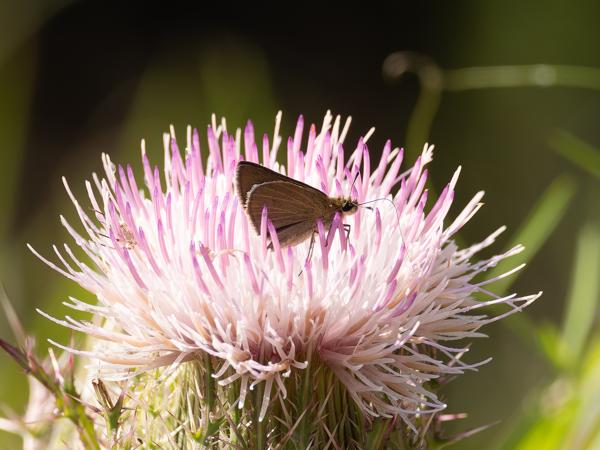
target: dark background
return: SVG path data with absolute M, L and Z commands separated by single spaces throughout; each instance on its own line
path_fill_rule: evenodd
M 62 317 L 67 310 L 59 303 L 69 295 L 90 298 L 35 259 L 25 247 L 26 241 L 48 256 L 51 244 L 66 241 L 57 216 L 76 217 L 59 180 L 65 174 L 78 193 L 93 171 L 101 171 L 100 152 L 109 152 L 114 160 L 139 165 L 139 140 L 144 137 L 155 160 L 161 156 L 161 136 L 171 123 L 182 136 L 188 123 L 202 130 L 213 112 L 227 117 L 230 130 L 252 118 L 259 133 L 272 131 L 275 112 L 284 111 L 283 136 L 292 130 L 299 113 L 309 122 L 320 123 L 326 110 L 353 118 L 349 144 L 373 125 L 377 130 L 369 145 L 375 162 L 387 137 L 402 146 L 420 87 L 415 76 L 389 81 L 382 73 L 383 60 L 393 51 L 408 50 L 428 55 L 440 68 L 543 63 L 600 67 L 600 2 L 560 1 L 529 2 L 496 0 L 445 2 L 396 2 L 393 7 L 367 3 L 336 7 L 298 2 L 274 4 L 267 12 L 251 2 L 214 9 L 201 2 L 0 2 L 0 209 L 0 278 L 26 325 L 42 344 L 50 337 L 64 342 L 70 334 L 35 314 L 35 306 Z M 579 188 L 562 222 L 513 287 L 522 295 L 544 290 L 544 296 L 527 312 L 534 323 L 560 322 L 574 255 L 574 237 L 584 221 L 595 218 L 598 212 L 598 182 L 551 150 L 549 140 L 557 130 L 565 130 L 599 147 L 599 92 L 569 87 L 521 88 L 444 92 L 429 140 L 437 146 L 431 169 L 434 189 L 446 183 L 457 166 L 463 166 L 454 213 L 479 189 L 486 190 L 486 205 L 461 234 L 463 242 L 476 242 L 503 223 L 515 231 L 549 184 L 560 174 L 571 173 Z M 469 361 L 492 355 L 495 359 L 476 374 L 465 375 L 447 387 L 449 411 L 471 413 L 458 430 L 512 417 L 524 398 L 552 377 L 550 366 L 507 328 L 497 324 L 487 329 L 492 338 L 476 342 Z M 26 398 L 24 379 L 7 357 L 0 356 L 0 398 L 19 411 Z M 480 448 L 506 431 L 501 425 L 456 446 L 460 448 Z M 10 448 L 9 440 L 8 435 L 0 434 L 0 448 Z M 411 163 L 420 148 L 408 148 Z M 494 249 L 501 250 L 511 232 Z

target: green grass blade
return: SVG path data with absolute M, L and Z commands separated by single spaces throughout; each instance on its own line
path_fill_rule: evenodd
M 576 364 L 580 359 L 592 324 L 599 299 L 600 287 L 600 229 L 597 225 L 588 223 L 582 229 L 577 240 L 577 248 L 568 298 L 565 319 L 563 326 L 560 352 L 561 360 L 567 367 L 576 368 Z
M 549 143 L 552 149 L 569 161 L 585 170 L 596 177 L 600 179 L 600 150 L 594 147 L 586 142 L 567 132 L 562 130 L 555 133 L 551 138 Z
M 537 253 L 555 229 L 564 215 L 568 206 L 576 191 L 576 182 L 570 175 L 561 175 L 554 180 L 542 195 L 520 227 L 514 234 L 507 248 L 511 248 L 520 243 L 525 246 L 525 250 L 515 256 L 503 261 L 490 271 L 489 278 L 498 276 L 523 263 L 528 263 Z M 493 285 L 495 294 L 505 295 L 518 277 L 519 273 L 498 281 Z
M 555 179 L 545 191 L 534 206 L 526 219 L 512 237 L 507 248 L 511 248 L 520 243 L 526 247 L 521 253 L 501 262 L 488 273 L 489 278 L 498 276 L 523 263 L 527 263 L 532 260 L 542 246 L 555 229 L 565 213 L 568 206 L 576 191 L 576 182 L 570 175 L 561 175 Z M 541 355 L 548 356 L 538 339 L 537 328 L 529 319 L 526 313 L 519 313 L 505 319 L 501 322 L 509 328 L 525 342 L 535 343 L 534 348 L 540 351 Z M 522 271 L 520 271 L 508 277 L 500 279 L 492 285 L 492 291 L 501 296 L 505 296 Z M 501 305 L 489 309 L 499 314 L 503 312 Z

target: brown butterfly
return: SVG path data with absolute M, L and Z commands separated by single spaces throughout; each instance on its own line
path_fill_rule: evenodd
M 314 242 L 314 235 L 317 231 L 317 220 L 321 220 L 325 227 L 330 227 L 337 212 L 343 215 L 350 215 L 355 213 L 359 205 L 357 201 L 349 198 L 333 198 L 328 196 L 323 192 L 313 187 L 292 178 L 285 176 L 256 163 L 241 161 L 237 166 L 235 179 L 237 193 L 256 232 L 260 232 L 263 208 L 267 207 L 268 217 L 274 226 L 281 247 L 296 245 L 312 236 L 311 249 Z M 345 229 L 349 231 L 349 225 L 344 225 Z

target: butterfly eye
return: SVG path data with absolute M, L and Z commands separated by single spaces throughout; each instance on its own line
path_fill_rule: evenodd
M 343 212 L 348 212 L 354 209 L 354 204 L 351 202 L 345 202 L 342 206 L 342 208 L 341 208 Z

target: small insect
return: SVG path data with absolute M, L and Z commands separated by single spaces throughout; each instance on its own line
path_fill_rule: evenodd
M 115 239 L 117 243 L 122 243 L 124 248 L 130 250 L 135 248 L 137 244 L 133 231 L 124 223 L 120 223 L 118 231 L 115 235 Z M 107 231 L 107 233 L 110 233 L 109 229 L 111 225 L 107 225 L 106 221 L 104 218 L 104 214 L 99 211 L 95 209 L 91 210 L 95 212 L 98 219 Z M 111 239 L 109 234 L 99 232 L 98 235 L 103 237 L 111 241 Z
M 263 207 L 267 208 L 269 218 L 275 228 L 280 245 L 284 247 L 299 244 L 311 236 L 311 251 L 314 243 L 314 235 L 317 230 L 317 220 L 321 220 L 326 227 L 330 227 L 337 212 L 343 215 L 352 215 L 357 211 L 359 204 L 356 200 L 349 198 L 334 198 L 315 188 L 292 178 L 285 176 L 256 163 L 242 161 L 238 163 L 235 177 L 237 193 L 255 230 L 260 231 Z M 346 224 L 344 227 L 348 233 L 351 225 Z
M 120 226 L 120 232 L 121 236 L 117 238 L 117 242 L 122 242 L 126 248 L 130 250 L 136 247 L 137 243 L 133 232 L 129 228 L 126 224 L 122 223 Z

